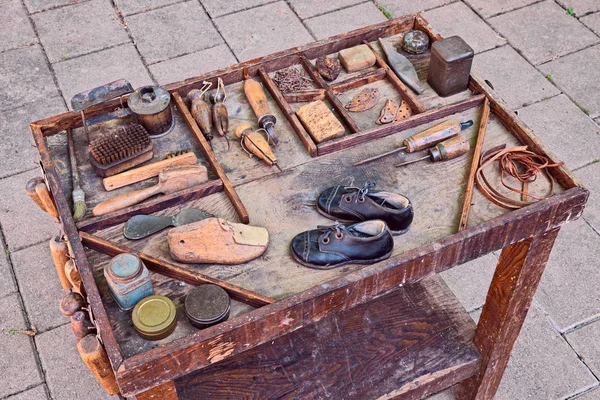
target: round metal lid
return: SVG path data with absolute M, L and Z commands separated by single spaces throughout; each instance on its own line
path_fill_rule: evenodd
M 176 308 L 174 303 L 167 297 L 159 295 L 151 295 L 138 302 L 132 313 L 132 318 L 134 326 L 141 336 L 148 339 L 160 339 L 167 336 L 174 330 L 176 323 Z
M 115 282 L 126 283 L 131 281 L 138 277 L 142 273 L 143 267 L 141 260 L 136 255 L 128 253 L 124 253 L 116 256 L 110 261 L 109 267 L 107 270 L 108 274 Z
M 144 86 L 135 90 L 129 97 L 127 102 L 129 108 L 134 114 L 153 115 L 161 112 L 169 106 L 171 97 L 169 92 L 160 87 L 154 86 Z
M 429 43 L 429 38 L 427 34 L 419 30 L 413 30 L 404 35 L 403 42 L 403 49 L 407 52 L 416 54 L 420 54 L 427 50 Z
M 203 284 L 190 290 L 185 300 L 185 311 L 187 316 L 192 320 L 201 323 L 210 323 L 219 320 L 229 312 L 230 304 L 230 298 L 226 291 L 217 285 L 209 284 Z

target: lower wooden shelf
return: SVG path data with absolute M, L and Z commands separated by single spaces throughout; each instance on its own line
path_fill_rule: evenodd
M 180 399 L 224 399 L 255 398 L 259 399 L 306 398 L 359 399 L 394 398 L 412 399 L 424 397 L 459 382 L 475 373 L 480 355 L 471 340 L 476 326 L 453 294 L 439 277 L 435 276 L 404 287 L 370 302 L 325 318 L 311 325 L 270 342 L 175 380 L 175 386 Z

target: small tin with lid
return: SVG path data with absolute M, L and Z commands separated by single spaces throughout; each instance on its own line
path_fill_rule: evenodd
M 404 35 L 403 40 L 402 49 L 407 52 L 413 54 L 421 54 L 425 52 L 429 46 L 429 36 L 425 32 L 418 30 L 412 30 Z
M 151 138 L 156 138 L 161 137 L 171 132 L 174 126 L 170 104 L 171 100 L 171 96 L 169 92 L 160 87 L 154 86 L 144 86 L 135 90 L 129 97 L 127 102 L 130 111 L 136 118 L 137 122 L 147 130 Z
M 190 290 L 185 300 L 185 312 L 188 319 L 193 326 L 200 329 L 206 328 L 228 319 L 230 312 L 230 298 L 226 291 L 217 285 L 209 284 L 203 284 Z
M 176 307 L 172 300 L 165 296 L 157 295 L 152 295 L 141 300 L 135 307 L 132 313 L 132 321 L 135 328 L 139 335 L 144 339 L 153 341 L 163 339 L 170 335 L 175 330 L 177 322 Z
M 467 89 L 474 53 L 473 49 L 459 36 L 453 36 L 448 38 L 434 42 L 431 47 L 431 58 L 428 76 L 427 80 L 430 86 L 436 91 L 439 96 L 446 97 L 458 93 Z
M 142 299 L 153 294 L 153 290 L 149 272 L 137 255 L 127 253 L 116 255 L 104 268 L 104 275 L 107 281 L 109 290 L 119 307 L 123 310 L 130 310 Z

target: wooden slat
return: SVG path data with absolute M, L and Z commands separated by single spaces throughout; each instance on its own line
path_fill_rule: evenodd
M 287 103 L 310 102 L 320 100 L 324 100 L 326 97 L 324 89 L 315 89 L 311 90 L 293 92 L 282 94 L 283 98 Z
M 241 221 L 247 225 L 250 221 L 249 216 L 246 209 L 230 181 L 205 138 L 182 98 L 178 93 L 173 93 L 173 97 L 178 108 L 187 126 L 194 135 L 206 159 L 222 182 L 223 189 L 234 207 Z
M 381 80 L 385 78 L 387 74 L 384 68 L 380 68 L 372 71 L 368 71 L 353 77 L 340 82 L 332 83 L 330 86 L 334 94 L 342 93 L 356 88 L 371 83 Z
M 516 243 L 503 249 L 498 262 L 479 321 L 474 341 L 481 351 L 482 359 L 478 374 L 460 384 L 456 394 L 458 400 L 484 400 L 493 398 L 499 385 L 514 343 L 518 336 L 547 262 L 559 229 L 554 229 L 537 235 L 530 239 Z
M 479 353 L 471 341 L 475 325 L 453 294 L 437 276 L 406 286 L 401 289 L 362 305 L 324 318 L 312 325 L 186 376 L 175 381 L 180 400 L 205 399 L 298 399 L 305 398 L 362 399 L 388 398 L 400 396 L 404 399 L 419 398 L 437 392 L 474 374 L 477 369 Z
M 425 108 L 408 87 L 399 79 L 395 73 L 373 47 L 371 44 L 365 41 L 364 43 L 368 45 L 373 52 L 376 58 L 376 65 L 386 71 L 388 80 L 397 90 L 401 96 L 403 100 L 407 102 L 411 108 L 415 113 L 421 113 L 425 112 Z
M 398 256 L 362 269 L 248 313 L 242 317 L 230 320 L 202 331 L 195 335 L 183 338 L 125 360 L 116 375 L 125 394 L 132 394 L 167 380 L 174 379 L 211 364 L 226 352 L 229 357 L 311 324 L 329 315 L 369 301 L 389 291 L 396 290 L 403 285 L 461 264 L 534 235 L 538 232 L 558 226 L 581 216 L 588 193 L 584 188 L 574 188 L 543 201 L 494 219 L 487 221 L 451 236 L 406 252 Z
M 272 96 L 283 111 L 286 118 L 298 136 L 300 140 L 312 158 L 317 155 L 317 148 L 315 143 L 306 131 L 289 105 L 281 93 L 276 85 L 265 71 L 264 69 L 260 68 L 259 70 L 259 74 L 263 83 L 267 88 Z
M 167 381 L 167 382 L 152 388 L 147 391 L 140 393 L 135 396 L 136 400 L 179 400 L 174 382 L 172 381 Z
M 80 236 L 81 240 L 86 247 L 110 256 L 114 256 L 124 253 L 132 253 L 138 255 L 151 272 L 152 271 L 184 282 L 193 285 L 197 285 L 209 283 L 223 287 L 230 294 L 232 298 L 253 306 L 258 307 L 274 303 L 273 299 L 255 292 L 248 290 L 220 279 L 211 277 L 202 273 L 183 269 L 166 261 L 148 255 L 142 252 L 138 252 L 121 244 L 118 244 L 81 231 Z
M 315 82 L 317 82 L 325 91 L 327 99 L 339 114 L 343 121 L 349 128 L 352 133 L 360 132 L 360 129 L 358 125 L 352 118 L 334 93 L 329 85 L 320 75 L 312 63 L 306 57 L 302 56 L 301 58 L 302 64 L 307 72 Z
M 476 95 L 466 100 L 430 110 L 423 113 L 414 115 L 406 119 L 390 124 L 385 125 L 352 135 L 347 136 L 329 141 L 318 145 L 318 154 L 323 155 L 344 149 L 379 138 L 385 137 L 399 132 L 461 112 L 468 110 L 477 106 L 484 101 L 486 95 Z
M 223 190 L 223 182 L 219 179 L 214 179 L 192 188 L 187 189 L 170 194 L 160 196 L 137 205 L 132 206 L 104 215 L 87 219 L 77 223 L 77 228 L 82 231 L 88 232 L 92 232 L 112 226 L 126 221 L 133 216 L 139 214 L 149 214 L 177 205 L 186 203 L 192 200 L 198 199 Z

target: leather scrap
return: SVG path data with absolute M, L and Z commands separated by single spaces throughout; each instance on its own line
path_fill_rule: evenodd
M 410 107 L 406 101 L 402 100 L 397 114 L 395 120 L 395 121 L 399 121 L 407 118 L 411 116 L 412 115 L 412 111 Z
M 397 115 L 399 110 L 398 104 L 392 99 L 388 99 L 385 103 L 376 122 L 377 124 L 381 125 L 390 123 L 395 121 Z
M 345 106 L 346 109 L 351 112 L 362 112 L 370 109 L 374 107 L 379 99 L 379 90 L 375 88 L 365 88 L 359 93 L 349 102 Z
M 335 80 L 339 75 L 341 70 L 341 66 L 340 61 L 336 58 L 324 56 L 317 58 L 315 65 L 316 69 L 323 78 L 329 81 Z

